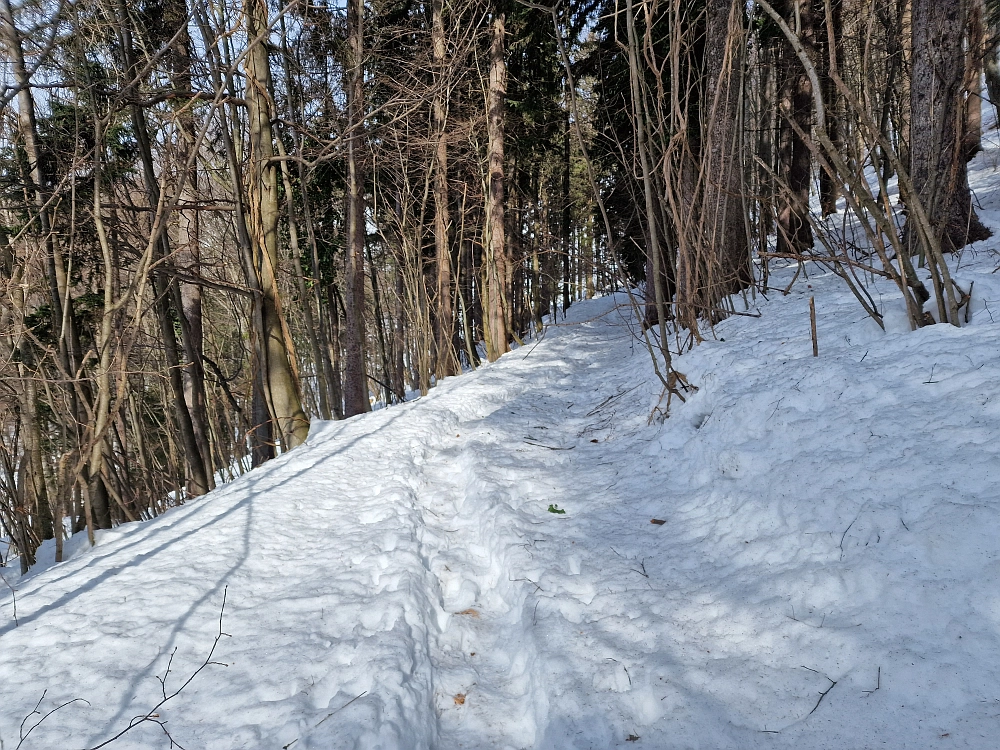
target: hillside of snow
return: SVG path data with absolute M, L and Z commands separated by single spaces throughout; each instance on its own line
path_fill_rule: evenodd
M 723 321 L 715 336 L 675 363 L 697 389 L 661 423 L 648 421 L 660 392 L 623 295 L 578 304 L 539 341 L 469 375 L 447 380 L 424 399 L 342 422 L 316 424 L 307 445 L 161 518 L 100 534 L 98 546 L 18 580 L 12 568 L 4 572 L 16 592 L 17 623 L 10 590 L 0 591 L 0 737 L 5 748 L 91 748 L 154 712 L 111 745 L 119 748 L 258 749 L 478 749 L 995 747 L 1000 724 L 1000 374 L 1000 259 L 967 250 L 955 274 L 962 285 L 975 281 L 971 325 L 906 331 L 900 312 L 883 334 L 837 279 L 812 266 L 786 296 L 774 290 L 751 301 L 750 314 Z M 808 297 L 817 299 L 820 357 L 811 356 Z M 903 305 L 886 284 L 876 290 L 887 309 Z M 779 289 L 792 277 L 788 268 L 771 277 Z
M 0 743 L 2 748 L 80 750 L 93 747 L 222 750 L 484 750 L 977 748 L 993 750 L 1000 734 L 1000 277 L 1000 193 L 996 189 L 1000 150 L 993 143 L 971 166 L 979 213 L 998 236 L 953 260 L 952 275 L 972 296 L 966 328 L 938 325 L 910 332 L 899 293 L 887 282 L 868 279 L 870 293 L 885 314 L 886 332 L 869 319 L 839 279 L 811 264 L 783 296 L 796 269 L 773 267 L 769 289 L 674 364 L 696 388 L 661 421 L 661 391 L 624 294 L 577 304 L 540 339 L 471 374 L 447 380 L 417 401 L 338 423 L 316 423 L 306 445 L 154 521 L 101 532 L 93 549 L 82 534 L 67 542 L 68 562 L 40 565 L 19 579 L 15 560 L 0 574 Z M 817 308 L 819 357 L 811 356 L 809 297 Z

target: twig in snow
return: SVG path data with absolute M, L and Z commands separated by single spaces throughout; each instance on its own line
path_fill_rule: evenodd
M 847 534 L 851 528 L 856 522 L 860 516 L 860 514 L 856 516 L 845 530 L 842 535 L 839 546 L 840 552 L 840 559 L 842 562 L 844 554 L 844 550 L 843 545 Z
M 13 618 L 15 623 L 15 627 L 19 626 L 16 607 L 16 594 L 15 590 L 0 571 L 0 578 L 7 587 L 11 592 L 12 596 Z
M 818 629 L 822 629 L 827 615 L 826 613 L 823 614 L 819 626 L 805 621 L 795 616 L 794 607 L 792 607 L 792 614 L 788 618 L 794 621 L 807 626 Z
M 526 582 L 530 583 L 536 587 L 536 591 L 542 591 L 542 590 L 538 583 L 534 582 L 527 578 L 521 578 L 515 579 L 508 577 L 509 581 L 514 582 Z
M 562 447 L 555 447 L 535 442 L 525 439 L 523 442 L 533 446 L 546 448 L 550 450 L 558 451 L 567 450 L 572 450 L 576 446 Z
M 166 680 L 171 670 L 173 658 L 176 653 L 176 648 L 171 654 L 163 677 L 156 677 L 161 684 L 162 699 L 148 711 L 144 714 L 133 717 L 127 726 L 109 739 L 87 750 L 95 750 L 106 747 L 119 739 L 136 727 L 144 723 L 154 723 L 158 725 L 170 742 L 170 748 L 181 747 L 170 734 L 166 727 L 166 723 L 159 715 L 158 710 L 178 695 L 206 668 L 210 665 L 221 666 L 229 666 L 213 660 L 213 656 L 222 638 L 231 636 L 223 631 L 223 620 L 227 597 L 228 587 L 225 587 L 222 605 L 220 610 L 218 632 L 207 656 L 198 668 L 194 670 L 176 690 L 168 694 L 166 687 Z
M 19 750 L 25 742 L 30 734 L 48 718 L 61 709 L 76 702 L 81 702 L 86 703 L 89 707 L 89 702 L 81 698 L 75 698 L 59 705 L 51 709 L 42 716 L 39 709 L 48 691 L 44 689 L 42 694 L 32 711 L 27 714 L 22 721 L 19 728 L 19 741 L 15 750 Z M 41 715 L 40 719 L 32 725 L 25 731 L 25 725 L 31 717 L 36 714 Z
M 522 358 L 522 361 L 527 358 L 542 341 L 547 331 L 549 326 L 544 326 L 542 332 L 538 337 L 535 343 L 531 348 L 527 354 Z
M 622 663 L 612 657 L 607 657 L 606 659 L 614 662 L 622 667 L 626 675 L 629 682 L 630 688 L 632 685 L 632 683 L 630 675 L 626 666 Z
M 815 712 L 818 708 L 822 701 L 826 696 L 838 683 L 825 675 L 821 675 L 832 684 L 824 691 L 820 691 L 820 696 L 816 703 L 807 716 Z M 817 670 L 806 667 L 804 665 L 801 667 L 817 674 L 821 674 Z
M 645 569 L 644 563 L 645 557 L 640 562 L 640 566 L 641 570 L 637 570 L 632 567 L 630 570 L 648 579 L 649 576 Z M 611 551 L 617 556 L 622 559 L 630 561 L 636 561 L 636 558 L 628 558 L 623 556 L 616 551 L 614 547 L 610 547 Z
M 782 397 L 776 402 L 774 410 L 771 413 L 768 418 L 765 422 L 769 421 L 774 415 L 780 406 L 784 398 Z
M 343 710 L 365 695 L 369 692 L 366 690 L 353 698 L 345 704 L 327 715 L 314 726 L 310 731 L 314 730 L 331 717 Z M 287 750 L 293 746 L 297 742 L 299 738 L 297 738 L 282 747 L 282 750 Z
M 940 381 L 933 380 L 933 376 L 935 367 L 936 367 L 936 363 L 932 364 L 932 368 L 929 377 L 927 381 L 923 381 L 924 384 L 930 384 L 939 383 Z
M 590 417 L 594 416 L 605 407 L 618 400 L 638 387 L 639 386 L 634 386 L 631 388 L 621 390 L 604 399 L 600 404 L 589 411 L 585 416 Z
M 872 690 L 866 690 L 862 691 L 867 698 L 872 694 L 880 689 L 880 665 L 877 671 L 877 682 L 876 687 Z
M 817 625 L 798 618 L 795 614 L 793 606 L 792 608 L 792 615 L 786 617 L 789 619 L 809 627 L 816 629 L 823 629 L 825 626 L 825 620 L 828 613 L 823 613 L 820 624 Z M 843 625 L 835 625 L 828 628 L 833 630 L 849 629 L 855 627 L 860 627 L 862 623 L 855 623 L 857 624 Z
M 992 313 L 989 308 L 988 305 L 984 299 L 984 306 L 991 320 L 991 323 L 995 322 L 993 318 Z

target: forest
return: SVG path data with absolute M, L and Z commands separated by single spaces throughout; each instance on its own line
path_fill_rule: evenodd
M 982 149 L 983 108 L 1000 107 L 1000 6 L 990 0 L 586 0 L 548 5 L 526 0 L 346 0 L 346 5 L 320 0 L 0 0 L 0 525 L 25 572 L 47 539 L 62 560 L 64 538 L 154 517 L 303 444 L 314 420 L 338 420 L 400 403 L 540 338 L 580 300 L 624 290 L 641 323 L 633 332 L 655 368 L 667 402 L 681 403 L 694 387 L 673 365 L 679 353 L 700 345 L 723 319 L 747 314 L 746 300 L 769 290 L 771 264 L 815 262 L 834 273 L 867 317 L 884 327 L 884 305 L 868 291 L 867 280 L 885 281 L 903 297 L 909 328 L 967 321 L 972 290 L 951 277 L 949 257 L 991 233 L 979 218 L 965 165 Z

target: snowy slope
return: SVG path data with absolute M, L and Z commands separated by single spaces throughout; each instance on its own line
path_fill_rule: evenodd
M 733 317 L 677 365 L 700 390 L 661 424 L 646 424 L 659 391 L 620 297 L 579 304 L 539 342 L 475 373 L 447 381 L 422 400 L 344 422 L 319 424 L 304 447 L 158 520 L 105 533 L 96 548 L 17 582 L 17 627 L 9 591 L 0 601 L 0 731 L 5 747 L 17 746 L 19 726 L 47 690 L 27 729 L 47 710 L 77 697 L 30 734 L 23 748 L 84 748 L 107 739 L 157 703 L 170 653 L 176 649 L 166 688 L 171 693 L 202 663 L 213 643 L 226 590 L 222 637 L 211 664 L 157 713 L 175 741 L 187 748 L 538 748 L 995 748 L 1000 731 L 1000 322 L 1000 292 L 989 255 L 963 257 L 960 281 L 977 280 L 974 325 L 881 333 L 834 279 L 815 269 L 787 295 L 755 300 L 762 317 Z M 112 746 L 148 749 L 170 745 L 159 727 L 146 722 Z M 811 357 L 807 296 L 818 300 L 820 358 Z
M 419 401 L 338 423 L 317 424 L 305 446 L 159 519 L 102 533 L 93 550 L 74 538 L 70 561 L 25 576 L 3 569 L 17 597 L 0 584 L 0 748 L 38 749 L 94 747 L 157 707 L 151 720 L 124 734 L 111 747 L 214 749 L 487 749 L 724 748 L 995 748 L 1000 734 L 1000 289 L 999 258 L 981 247 L 958 258 L 954 275 L 965 290 L 974 282 L 971 325 L 908 331 L 899 295 L 886 283 L 873 283 L 871 293 L 886 312 L 887 333 L 867 318 L 839 280 L 811 266 L 786 297 L 774 290 L 751 301 L 750 314 L 722 322 L 711 339 L 676 361 L 698 390 L 663 423 L 647 423 L 660 391 L 622 295 L 578 304 L 538 342 L 468 376 L 447 380 Z M 995 189 L 1000 149 L 979 156 L 972 178 L 986 221 L 1000 228 L 1000 198 Z M 808 297 L 817 299 L 820 357 L 811 357 Z M 778 269 L 770 284 L 783 289 L 793 271 Z

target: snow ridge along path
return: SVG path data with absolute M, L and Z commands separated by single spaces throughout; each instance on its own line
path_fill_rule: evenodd
M 9 592 L 0 592 L 0 741 L 14 748 L 22 721 L 45 695 L 25 729 L 53 706 L 83 698 L 47 717 L 22 748 L 92 748 L 156 705 L 171 652 L 168 693 L 201 665 L 216 634 L 225 590 L 224 637 L 210 666 L 157 713 L 175 741 L 186 748 L 448 750 L 659 748 L 993 748 L 1000 720 L 1000 328 L 990 310 L 1000 308 L 1000 284 L 986 255 L 955 271 L 964 289 L 975 280 L 972 326 L 880 331 L 834 279 L 813 269 L 789 296 L 760 301 L 761 318 L 733 317 L 677 365 L 699 389 L 662 424 L 646 424 L 660 391 L 621 295 L 579 304 L 540 341 L 474 373 L 445 381 L 424 399 L 343 422 L 318 424 L 304 447 L 154 521 L 103 532 L 96 547 L 17 581 L 17 626 Z M 159 727 L 147 722 L 112 747 L 153 748 L 170 745 Z M 811 357 L 807 299 L 816 295 L 821 357 Z M 896 305 L 887 286 L 880 303 Z

